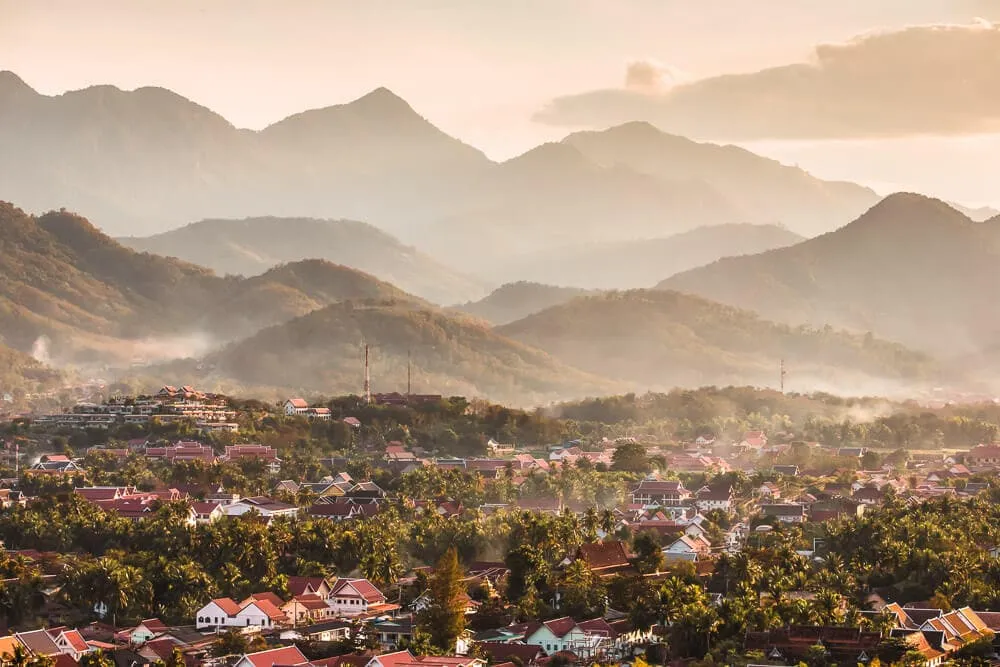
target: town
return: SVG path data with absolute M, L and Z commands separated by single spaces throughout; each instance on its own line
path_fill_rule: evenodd
M 634 435 L 595 432 L 568 438 L 564 420 L 434 395 L 378 394 L 314 403 L 294 396 L 274 406 L 168 385 L 154 394 L 70 406 L 64 413 L 15 415 L 4 427 L 0 536 L 4 542 L 0 652 L 13 664 L 217 665 L 512 666 L 666 662 L 679 659 L 779 665 L 883 662 L 928 665 L 990 658 L 1000 623 L 992 581 L 1000 576 L 999 444 L 983 443 L 961 451 L 891 449 L 799 440 L 787 422 L 781 432 L 704 428 L 691 439 L 660 442 L 633 423 Z

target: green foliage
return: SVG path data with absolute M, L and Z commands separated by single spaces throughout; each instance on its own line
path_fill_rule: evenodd
M 457 553 L 454 548 L 449 548 L 437 563 L 429 582 L 428 601 L 418 616 L 418 621 L 422 629 L 428 633 L 430 644 L 442 654 L 449 654 L 454 650 L 455 642 L 465 629 L 466 620 L 465 615 L 464 589 L 461 581 L 463 574 L 458 562 Z

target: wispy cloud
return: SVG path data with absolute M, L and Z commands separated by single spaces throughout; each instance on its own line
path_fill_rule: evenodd
M 723 139 L 890 137 L 924 134 L 970 134 L 1000 131 L 1000 26 L 980 19 L 971 25 L 916 26 L 897 31 L 867 33 L 845 43 L 818 45 L 810 61 L 741 74 L 718 76 L 689 83 L 676 83 L 669 69 L 647 60 L 629 63 L 623 88 L 587 92 L 556 99 L 535 115 L 535 120 L 548 124 L 572 126 L 604 126 L 634 120 L 647 120 L 675 133 Z

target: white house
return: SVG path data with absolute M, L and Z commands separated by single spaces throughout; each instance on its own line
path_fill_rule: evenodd
M 733 502 L 733 493 L 731 487 L 713 488 L 704 487 L 696 494 L 696 506 L 702 511 L 720 510 L 727 513 L 732 512 Z
M 374 608 L 386 604 L 386 598 L 377 588 L 366 579 L 349 579 L 345 578 L 336 581 L 330 594 L 328 601 L 336 616 L 356 616 L 368 613 Z
M 309 405 L 308 402 L 301 398 L 288 398 L 283 405 L 284 412 L 286 416 L 293 416 L 306 415 L 309 409 Z
M 268 600 L 255 599 L 251 597 L 241 603 L 237 603 L 230 598 L 219 598 L 211 601 L 197 612 L 195 625 L 197 630 L 211 629 L 242 628 L 270 629 L 282 624 L 286 619 L 285 614 Z
M 570 617 L 563 617 L 543 622 L 531 622 L 509 627 L 525 633 L 524 644 L 540 645 L 550 655 L 558 651 L 571 651 L 582 657 L 592 655 L 595 647 L 595 638 L 589 635 Z M 601 643 L 598 638 L 597 644 Z
M 709 541 L 703 537 L 692 537 L 688 535 L 683 535 L 661 550 L 664 556 L 667 561 L 674 561 L 681 560 L 692 561 L 697 560 L 699 557 L 710 554 L 711 545 Z

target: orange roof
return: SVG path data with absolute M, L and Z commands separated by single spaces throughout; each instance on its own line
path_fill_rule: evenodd
M 240 605 L 230 598 L 226 597 L 227 598 L 218 598 L 211 601 L 221 609 L 228 615 L 235 616 L 239 614 L 241 607 Z
M 8 636 L 0 637 L 0 656 L 5 655 L 13 656 L 15 647 L 24 645 L 14 636 Z
M 275 665 L 299 665 L 308 661 L 297 646 L 288 646 L 247 654 L 244 657 L 255 667 L 272 667 Z

